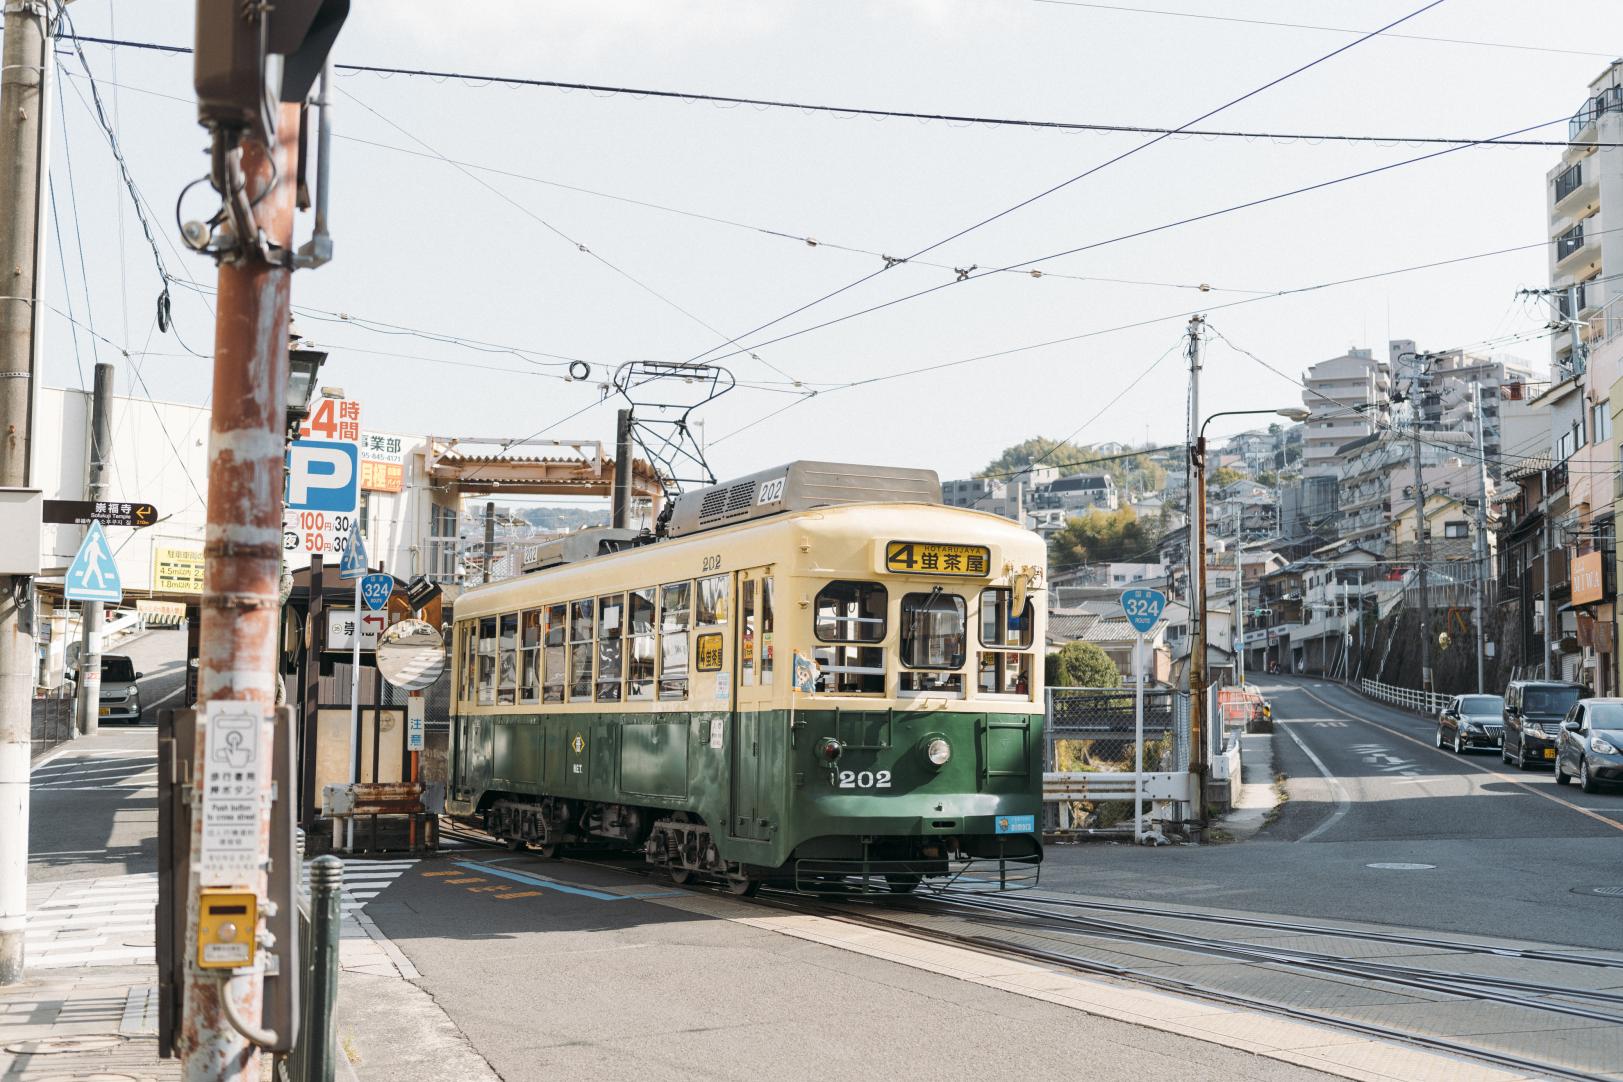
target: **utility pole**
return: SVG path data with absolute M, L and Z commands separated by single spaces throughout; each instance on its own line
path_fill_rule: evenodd
M 1485 450 L 1484 427 L 1479 382 L 1473 378 L 1472 394 L 1477 462 L 1478 499 L 1476 508 L 1473 547 L 1477 572 L 1473 616 L 1476 632 L 1476 690 L 1480 694 L 1486 691 L 1485 664 L 1485 593 L 1488 570 L 1486 531 L 1487 527 L 1488 475 Z
M 1189 670 L 1191 769 L 1194 792 L 1194 819 L 1196 832 L 1204 831 L 1206 804 L 1205 788 L 1209 756 L 1206 709 L 1206 672 L 1207 626 L 1205 574 L 1206 492 L 1205 450 L 1200 418 L 1199 395 L 1203 317 L 1196 314 L 1189 319 L 1187 353 L 1189 368 L 1189 482 L 1187 488 L 1190 506 L 1189 601 L 1192 628 Z
M 1243 547 L 1243 508 L 1236 503 L 1235 556 L 1235 587 L 1232 622 L 1237 684 L 1243 688 L 1245 682 L 1244 622 L 1243 604 L 1244 600 L 1242 551 Z
M 494 501 L 487 501 L 485 506 L 484 527 L 484 552 L 483 583 L 490 583 L 492 576 L 492 566 L 494 562 L 495 532 L 495 506 Z
M 49 115 L 48 97 L 53 56 L 46 3 L 7 2 L 0 58 L 0 469 L 0 488 L 27 489 L 33 485 L 33 419 L 43 306 L 42 171 L 46 164 L 44 118 Z M 25 574 L 0 574 L 0 986 L 18 982 L 24 977 L 24 927 L 26 919 L 32 691 L 35 650 L 31 618 L 33 580 Z
M 1430 610 L 1428 588 L 1428 534 L 1424 508 L 1425 500 L 1420 432 L 1422 419 L 1421 401 L 1422 389 L 1429 356 L 1425 354 L 1415 354 L 1418 369 L 1409 393 L 1414 483 L 1413 489 L 1416 537 L 1415 549 L 1419 598 L 1420 642 L 1422 677 L 1422 690 L 1427 693 L 1433 692 L 1433 676 L 1431 660 Z
M 1541 501 L 1543 505 L 1542 583 L 1543 589 L 1543 656 L 1540 671 L 1545 679 L 1554 679 L 1551 669 L 1554 646 L 1553 632 L 1554 616 L 1552 605 L 1549 559 L 1551 542 L 1550 517 L 1551 513 L 1550 486 L 1550 469 L 1544 469 L 1541 473 Z
M 99 726 L 103 614 L 103 603 L 98 601 L 81 602 L 81 646 L 77 693 L 80 732 L 88 736 L 97 733 Z M 100 361 L 95 365 L 92 405 L 90 455 L 87 496 L 92 502 L 104 499 L 106 463 L 111 454 L 112 428 L 110 411 L 114 380 L 114 365 Z

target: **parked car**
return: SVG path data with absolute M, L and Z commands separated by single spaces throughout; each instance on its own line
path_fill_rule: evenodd
M 1504 700 L 1502 696 L 1481 694 L 1455 696 L 1440 716 L 1436 739 L 1438 748 L 1451 748 L 1457 755 L 1474 748 L 1497 749 L 1502 745 Z
M 139 722 L 142 716 L 139 687 L 137 682 L 144 674 L 135 670 L 130 657 L 119 655 L 103 655 L 101 662 L 101 678 L 99 716 L 101 721 L 116 721 Z
M 1594 698 L 1575 704 L 1570 710 L 1563 725 L 1554 770 L 1557 784 L 1566 785 L 1575 777 L 1585 793 L 1597 792 L 1603 783 L 1623 781 L 1623 698 Z
M 1504 698 L 1501 755 L 1503 763 L 1511 763 L 1524 770 L 1555 761 L 1557 740 L 1568 711 L 1583 697 L 1584 687 L 1574 683 L 1544 680 L 1519 680 L 1509 683 Z

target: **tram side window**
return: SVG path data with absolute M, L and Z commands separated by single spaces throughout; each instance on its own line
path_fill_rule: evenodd
M 602 702 L 618 702 L 624 694 L 622 685 L 624 664 L 623 650 L 625 626 L 625 603 L 623 594 L 601 596 L 598 601 L 597 666 L 596 700 Z
M 524 611 L 521 620 L 520 643 L 521 658 L 520 665 L 520 703 L 539 703 L 541 696 L 541 628 L 543 611 L 538 609 Z
M 899 643 L 902 666 L 900 689 L 905 692 L 943 692 L 962 695 L 963 677 L 959 671 L 966 660 L 967 637 L 967 603 L 963 597 L 938 590 L 905 594 L 901 602 Z
M 630 592 L 627 596 L 629 652 L 627 680 L 627 700 L 650 700 L 654 698 L 655 651 L 654 628 L 655 606 L 655 589 L 649 588 Z
M 702 627 L 724 625 L 728 618 L 728 598 L 731 576 L 725 574 L 698 580 L 697 609 L 695 615 L 695 626 Z
M 818 647 L 813 653 L 820 670 L 817 682 L 817 691 L 833 693 L 883 694 L 885 666 L 882 648 L 860 644 L 880 642 L 885 637 L 888 596 L 884 587 L 876 582 L 834 581 L 822 588 L 816 597 L 814 613 L 814 630 L 818 641 L 832 645 Z
M 1032 687 L 1033 655 L 1019 650 L 1030 647 L 1033 641 L 1034 620 L 1032 603 L 1029 597 L 1018 614 L 1014 609 L 1011 589 L 992 588 L 982 592 L 980 599 L 981 642 L 983 646 L 1003 649 L 981 650 L 978 659 L 978 689 L 982 694 L 1029 696 Z
M 468 703 L 476 702 L 477 672 L 477 621 L 466 620 L 459 623 L 461 651 L 461 670 L 459 696 L 461 702 Z
M 569 653 L 570 661 L 569 701 L 588 701 L 592 698 L 593 686 L 593 626 L 594 600 L 589 598 L 571 603 L 570 638 Z
M 479 622 L 478 655 L 478 705 L 493 705 L 496 700 L 496 653 L 497 617 L 483 617 Z
M 562 603 L 546 607 L 543 698 L 545 702 L 556 703 L 564 701 L 564 691 L 566 680 L 566 660 L 568 637 L 568 606 Z
M 753 686 L 755 682 L 757 638 L 756 580 L 746 578 L 741 582 L 739 631 L 740 641 L 739 679 L 742 686 Z
M 691 617 L 692 585 L 688 581 L 663 585 L 660 589 L 660 670 L 658 692 L 660 700 L 681 700 L 686 698 L 689 678 L 689 632 Z
M 517 657 L 516 653 L 518 624 L 518 613 L 504 615 L 500 618 L 499 657 L 499 675 L 497 691 L 497 704 L 513 704 L 516 700 L 517 672 Z

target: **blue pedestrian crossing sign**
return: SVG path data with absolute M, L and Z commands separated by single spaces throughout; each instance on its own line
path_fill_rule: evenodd
M 367 575 L 368 559 L 362 537 L 359 528 L 352 528 L 350 535 L 350 543 L 346 548 L 339 567 L 339 578 L 344 581 L 359 579 Z
M 1140 634 L 1146 634 L 1154 627 L 1166 605 L 1166 596 L 1161 591 L 1145 588 L 1133 588 L 1124 591 L 1121 597 L 1121 606 L 1130 625 Z
M 378 611 L 384 608 L 393 592 L 394 582 L 392 575 L 382 573 L 366 574 L 360 581 L 360 594 L 369 611 Z
M 122 599 L 121 579 L 104 530 L 100 522 L 93 521 L 66 575 L 64 595 L 68 600 L 119 603 Z

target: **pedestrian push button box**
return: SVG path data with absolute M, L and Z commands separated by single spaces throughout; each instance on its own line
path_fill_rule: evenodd
M 197 940 L 199 953 L 197 964 L 202 969 L 229 969 L 250 966 L 253 962 L 258 900 L 255 893 L 205 890 L 200 895 L 200 917 Z

